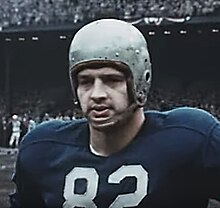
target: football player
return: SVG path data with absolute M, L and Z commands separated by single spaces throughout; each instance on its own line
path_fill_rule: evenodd
M 12 147 L 14 147 L 15 144 L 15 147 L 18 147 L 21 133 L 21 121 L 19 119 L 18 115 L 14 114 L 11 118 L 12 118 L 8 126 L 10 126 L 11 130 L 11 134 L 9 142 L 9 146 Z
M 84 207 L 89 208 L 120 208 L 124 207 L 167 208 L 206 208 L 209 198 L 216 198 L 220 196 L 220 125 L 216 118 L 207 112 L 199 109 L 184 107 L 162 112 L 156 111 L 144 111 L 152 77 L 150 57 L 146 40 L 140 31 L 132 25 L 123 21 L 114 19 L 102 19 L 90 23 L 81 28 L 75 35 L 71 43 L 69 51 L 70 79 L 75 100 L 84 114 L 85 119 L 70 121 L 60 121 L 56 120 L 42 123 L 24 137 L 20 146 L 19 153 L 16 164 L 16 172 L 13 179 L 16 184 L 16 193 L 11 195 L 11 203 L 13 208 L 62 208 Z

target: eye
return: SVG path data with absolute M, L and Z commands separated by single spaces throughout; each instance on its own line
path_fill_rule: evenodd
M 105 78 L 104 79 L 105 84 L 106 83 L 113 84 L 119 83 L 124 81 L 126 79 L 122 76 L 118 76 L 112 75 L 114 76 L 109 76 Z
M 78 78 L 78 85 L 81 86 L 86 86 L 94 84 L 93 83 L 93 79 L 88 77 L 80 77 L 82 78 Z
M 124 76 L 113 75 L 110 75 L 102 77 L 103 82 L 107 85 L 112 88 L 115 88 L 121 86 L 121 85 L 125 80 Z

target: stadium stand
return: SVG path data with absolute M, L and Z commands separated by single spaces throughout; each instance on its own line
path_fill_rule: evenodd
M 150 17 L 175 17 L 198 16 L 203 16 L 211 14 L 218 14 L 220 3 L 218 0 L 169 0 L 165 1 L 161 0 L 138 0 L 134 1 L 130 0 L 108 0 L 110 1 L 98 0 L 83 1 L 75 0 L 61 0 L 57 1 L 53 0 L 45 0 L 41 1 L 33 0 L 2 0 L 0 7 L 0 27 L 3 29 L 11 27 L 32 26 L 52 25 L 69 24 L 67 23 L 73 24 L 97 18 L 106 17 L 116 17 L 124 19 Z

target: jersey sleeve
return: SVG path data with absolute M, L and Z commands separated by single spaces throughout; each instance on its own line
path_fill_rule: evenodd
M 63 132 L 62 129 L 69 128 L 69 125 L 72 125 L 71 122 L 49 121 L 38 125 L 37 127 L 28 133 L 23 137 L 21 142 L 19 146 L 19 151 L 18 156 L 16 162 L 15 173 L 12 180 L 15 183 L 16 189 L 14 193 L 10 195 L 11 208 L 45 208 L 47 203 L 45 198 L 43 198 L 43 193 L 48 191 L 42 188 L 42 182 L 46 183 L 43 173 L 40 176 L 37 170 L 39 170 L 44 173 L 45 166 L 42 166 L 42 158 L 47 158 L 47 154 L 46 151 L 48 146 L 44 144 L 49 144 L 44 141 L 52 141 L 51 144 L 53 144 L 60 140 L 59 132 Z
M 19 157 L 17 159 L 16 166 L 16 170 L 14 174 L 13 173 L 12 181 L 15 183 L 16 187 L 14 193 L 10 194 L 9 197 L 10 204 L 10 208 L 31 208 L 29 207 L 35 208 L 39 207 L 43 208 L 44 207 L 42 198 L 41 197 L 36 187 L 33 183 L 29 175 L 25 173 L 25 170 L 23 170 Z
M 217 122 L 210 133 L 209 139 L 208 139 L 206 144 L 204 145 L 203 152 L 203 165 L 205 172 L 205 177 L 209 180 L 205 180 L 206 182 L 204 185 L 204 191 L 208 190 L 211 198 L 214 198 L 220 201 L 220 124 Z
M 38 127 L 24 136 L 19 146 L 19 151 L 16 162 L 15 172 L 13 176 L 12 180 L 15 184 L 15 192 L 9 196 L 10 200 L 11 208 L 28 208 L 32 207 L 34 208 L 41 207 L 43 208 L 43 201 L 38 189 L 34 181 L 32 172 L 33 167 L 30 165 L 40 165 L 38 164 L 33 163 L 33 158 L 32 151 L 29 151 L 29 147 L 30 148 L 32 143 L 36 142 L 39 138 L 43 137 L 45 135 L 41 135 L 45 132 L 44 128 L 45 129 L 44 125 L 38 126 Z

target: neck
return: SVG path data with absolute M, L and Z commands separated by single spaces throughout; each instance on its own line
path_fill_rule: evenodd
M 92 147 L 92 152 L 98 155 L 105 156 L 109 156 L 114 153 L 119 151 L 128 145 L 135 137 L 140 130 L 140 129 L 144 122 L 145 118 L 144 113 L 142 108 L 139 108 L 135 110 L 135 111 L 127 121 L 127 122 L 119 126 L 115 126 L 110 129 L 101 131 L 94 128 L 90 125 L 90 147 Z

